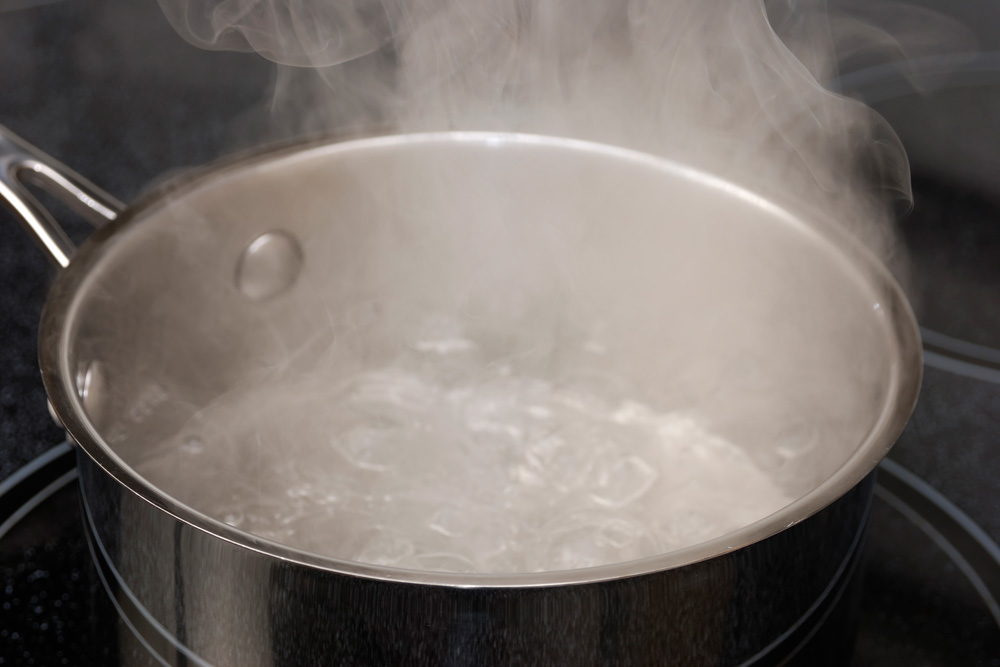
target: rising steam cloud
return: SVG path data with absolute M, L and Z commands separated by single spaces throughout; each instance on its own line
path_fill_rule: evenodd
M 347 409 L 343 385 L 391 416 L 385 443 L 427 437 L 409 448 L 430 470 L 449 434 L 483 431 L 474 409 L 454 408 L 455 414 L 474 416 L 453 428 L 441 391 L 459 386 L 447 396 L 480 396 L 491 406 L 514 404 L 492 390 L 526 378 L 552 388 L 589 364 L 608 372 L 597 382 L 613 394 L 605 425 L 637 412 L 617 410 L 634 398 L 669 410 L 701 409 L 723 436 L 742 438 L 747 451 L 775 450 L 775 429 L 809 420 L 808 433 L 789 436 L 808 450 L 813 427 L 848 445 L 859 440 L 869 394 L 885 356 L 854 349 L 872 312 L 871 302 L 849 303 L 804 256 L 780 256 L 781 269 L 754 283 L 736 266 L 743 257 L 769 268 L 778 247 L 742 223 L 745 210 L 717 208 L 682 228 L 708 239 L 686 246 L 687 237 L 653 234 L 666 208 L 685 203 L 658 182 L 644 190 L 599 180 L 611 199 L 606 210 L 575 194 L 595 185 L 597 178 L 574 190 L 538 185 L 562 205 L 543 226 L 530 219 L 537 203 L 524 186 L 506 190 L 475 165 L 460 174 L 421 155 L 417 162 L 355 168 L 366 175 L 344 186 L 368 193 L 380 206 L 357 205 L 365 225 L 321 227 L 330 235 L 309 237 L 322 261 L 307 263 L 313 282 L 299 280 L 303 309 L 291 296 L 274 311 L 251 309 L 255 322 L 267 312 L 295 313 L 267 332 L 281 342 L 263 369 L 198 411 L 177 436 L 229 462 L 253 497 L 267 480 L 283 503 L 293 496 L 270 475 L 284 461 L 310 461 L 302 470 L 332 471 L 330 442 L 382 442 Z M 205 48 L 251 50 L 279 64 L 272 110 L 282 134 L 332 133 L 343 136 L 450 130 L 492 130 L 572 137 L 624 147 L 696 167 L 748 188 L 811 220 L 826 220 L 852 231 L 898 270 L 891 233 L 892 201 L 910 200 L 909 169 L 903 146 L 886 122 L 862 103 L 833 92 L 841 61 L 859 54 L 907 55 L 926 46 L 912 30 L 904 39 L 857 15 L 831 14 L 819 0 L 587 0 L 159 0 L 169 19 L 185 39 Z M 332 202 L 315 179 L 273 183 L 283 198 Z M 185 452 L 170 450 L 159 464 L 163 479 L 201 488 L 205 464 L 185 475 L 171 467 Z M 575 220 L 600 218 L 597 256 L 575 247 Z M 629 203 L 649 200 L 653 224 L 627 225 Z M 782 389 L 765 398 L 752 356 L 766 353 L 767 376 Z M 394 211 L 432 189 L 431 205 L 410 218 Z M 412 367 L 438 378 L 416 386 L 397 371 Z M 619 375 L 642 380 L 662 394 L 606 380 Z M 817 455 L 797 484 L 818 474 L 830 448 Z M 598 363 L 573 346 L 576 339 L 594 341 Z M 438 429 L 413 430 L 412 412 Z M 535 447 L 534 436 L 516 435 L 517 447 Z M 480 472 L 507 469 L 483 458 Z M 527 384 L 510 390 L 536 401 Z M 464 462 L 448 478 L 467 479 Z M 566 441 L 591 442 L 572 431 Z M 502 365 L 512 375 L 488 375 Z M 469 446 L 477 453 L 507 450 Z M 690 259 L 688 271 L 670 274 Z M 187 209 L 177 219 L 196 219 Z
M 877 22 L 828 12 L 823 0 L 776 2 L 767 7 L 760 0 L 474 0 L 159 0 L 168 18 L 183 37 L 204 48 L 252 50 L 280 65 L 273 109 L 287 133 L 329 132 L 360 133 L 458 129 L 488 129 L 566 135 L 620 145 L 680 160 L 750 186 L 770 197 L 836 217 L 885 252 L 885 224 L 866 224 L 862 230 L 853 221 L 885 217 L 887 199 L 910 199 L 907 158 L 895 134 L 881 118 L 860 103 L 830 92 L 840 60 L 862 51 L 903 55 L 938 44 L 914 27 L 929 16 L 895 10 L 906 30 L 896 36 Z M 937 21 L 948 28 L 950 43 L 965 38 L 953 25 Z

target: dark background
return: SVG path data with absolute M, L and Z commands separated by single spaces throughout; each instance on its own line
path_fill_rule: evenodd
M 130 201 L 152 183 L 186 167 L 204 164 L 221 155 L 245 147 L 268 128 L 267 104 L 274 66 L 255 55 L 204 51 L 187 44 L 172 29 L 153 0 L 72 0 L 50 3 L 0 2 L 0 124 L 64 163 L 123 201 Z M 37 363 L 37 325 L 46 290 L 54 271 L 6 208 L 0 207 L 0 438 L 0 480 L 64 437 L 48 415 Z M 53 207 L 56 216 L 78 242 L 85 238 L 90 228 L 64 209 Z

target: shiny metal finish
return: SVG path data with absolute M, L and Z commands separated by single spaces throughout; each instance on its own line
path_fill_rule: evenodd
M 90 418 L 96 424 L 101 424 L 105 400 L 108 389 L 102 364 L 99 360 L 93 360 L 89 362 L 80 364 L 77 373 L 77 391 Z
M 305 664 L 540 665 L 844 665 L 852 647 L 842 635 L 816 655 L 809 644 L 812 635 L 849 617 L 850 597 L 875 482 L 872 475 L 819 514 L 762 542 L 679 568 L 577 585 L 528 587 L 434 586 L 355 576 L 302 565 L 242 547 L 178 521 L 126 491 L 85 455 L 78 454 L 89 536 L 102 575 L 141 640 L 169 665 L 301 665 Z
M 54 283 L 42 319 L 40 352 L 43 376 L 56 413 L 80 447 L 81 482 L 96 559 L 123 608 L 170 664 L 294 665 L 338 661 L 344 664 L 776 664 L 795 653 L 830 616 L 848 586 L 863 536 L 871 490 L 870 473 L 896 440 L 912 410 L 920 380 L 920 345 L 915 320 L 897 284 L 875 258 L 827 221 L 807 221 L 727 182 L 652 156 L 566 139 L 478 133 L 451 133 L 392 137 L 300 147 L 231 163 L 147 197 L 91 236 Z M 597 255 L 585 256 L 580 287 L 596 307 L 617 308 L 643 326 L 625 327 L 626 352 L 616 361 L 637 377 L 654 380 L 706 338 L 697 320 L 677 327 L 677 312 L 661 307 L 671 299 L 703 312 L 718 303 L 756 315 L 794 313 L 795 327 L 768 351 L 754 350 L 749 332 L 723 327 L 720 349 L 706 352 L 706 371 L 723 371 L 732 360 L 765 365 L 790 356 L 803 362 L 778 374 L 775 399 L 866 406 L 841 440 L 783 465 L 800 498 L 772 516 L 715 540 L 657 557 L 585 570 L 509 575 L 444 574 L 367 565 L 289 549 L 213 520 L 165 495 L 134 472 L 130 463 L 259 364 L 274 364 L 278 350 L 299 349 L 318 323 L 355 301 L 358 290 L 417 290 L 430 302 L 469 289 L 445 269 L 428 277 L 380 266 L 366 284 L 344 278 L 373 271 L 358 248 L 387 237 L 415 257 L 434 240 L 433 228 L 415 227 L 380 237 L 374 213 L 388 207 L 424 212 L 413 225 L 437 224 L 442 204 L 457 221 L 482 212 L 482 196 L 497 187 L 504 195 L 492 202 L 519 220 L 538 207 L 554 220 L 585 220 Z M 861 383 L 857 392 L 818 391 L 811 399 L 795 381 L 804 368 Z M 99 362 L 103 387 L 99 410 L 81 396 L 77 371 Z M 252 268 L 251 293 L 243 289 L 248 250 L 262 245 L 273 256 Z M 454 195 L 435 200 L 430 186 L 444 175 L 465 179 Z M 700 301 L 689 303 L 690 285 L 669 278 L 682 269 L 687 280 L 701 280 Z M 783 270 L 790 264 L 810 268 L 791 286 Z M 630 270 L 612 276 L 600 272 L 616 261 Z M 522 247 L 530 268 L 535 246 L 528 235 Z M 731 290 L 764 286 L 734 302 Z M 685 261 L 692 256 L 711 256 L 711 267 Z M 822 358 L 810 356 L 817 340 L 825 340 Z M 634 313 L 621 296 L 638 294 Z M 698 225 L 675 223 L 686 215 Z
M 292 286 L 301 271 L 303 259 L 302 250 L 297 242 L 291 235 L 279 230 L 265 233 L 253 240 L 238 260 L 236 272 L 236 283 L 241 292 L 250 299 L 257 300 L 268 299 L 281 293 Z
M 85 179 L 21 140 L 0 125 L 0 195 L 13 210 L 50 261 L 61 269 L 67 267 L 74 251 L 74 246 L 57 222 L 23 186 L 28 183 L 41 187 L 57 197 L 96 226 L 114 220 L 125 205 Z

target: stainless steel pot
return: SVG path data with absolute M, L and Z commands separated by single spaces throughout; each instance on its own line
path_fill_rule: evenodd
M 916 322 L 899 287 L 880 263 L 828 220 L 802 218 L 730 183 L 647 154 L 566 139 L 482 133 L 440 133 L 299 146 L 220 165 L 149 194 L 128 208 L 8 133 L 0 133 L 0 191 L 59 268 L 41 320 L 40 364 L 54 413 L 78 445 L 81 489 L 89 538 L 102 577 L 137 641 L 167 664 L 270 665 L 341 664 L 623 664 L 692 665 L 837 664 L 851 645 L 841 632 L 867 521 L 875 467 L 901 432 L 916 400 L 922 367 Z M 752 448 L 799 498 L 758 523 L 699 545 L 652 558 L 583 570 L 516 575 L 444 574 L 379 567 L 303 553 L 232 528 L 174 500 L 134 472 L 131 461 L 207 402 L 356 301 L 357 293 L 386 300 L 402 290 L 439 305 L 477 288 L 505 295 L 525 277 L 551 269 L 544 235 L 553 231 L 574 250 L 563 271 L 586 308 L 603 314 L 617 337 L 615 368 L 651 386 L 679 377 L 713 409 L 738 398 L 761 416 L 796 409 L 835 425 L 840 437 L 799 456 L 775 455 L 773 433 L 717 418 L 716 428 Z M 474 264 L 506 251 L 521 257 L 516 271 L 483 288 L 462 280 L 471 258 L 441 254 L 449 240 L 434 230 L 479 215 L 500 215 L 511 232 L 502 239 L 473 239 Z M 102 226 L 76 251 L 57 225 L 21 184 L 38 183 Z M 503 310 L 485 313 L 503 327 L 524 329 L 523 317 Z M 402 263 L 378 263 L 368 253 L 385 245 Z M 826 632 L 837 639 L 817 649 L 816 638 Z M 757 372 L 726 375 L 734 365 Z M 384 235 L 383 219 L 399 233 Z

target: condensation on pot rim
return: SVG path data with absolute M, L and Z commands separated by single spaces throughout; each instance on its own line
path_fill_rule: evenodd
M 247 298 L 254 301 L 263 301 L 276 296 L 289 289 L 296 281 L 302 269 L 304 258 L 302 250 L 297 240 L 288 232 L 275 230 L 266 232 L 256 237 L 242 252 L 237 262 L 235 278 L 237 288 Z
M 99 425 L 103 422 L 105 402 L 107 391 L 107 382 L 103 364 L 97 360 L 79 363 L 76 377 L 77 391 L 84 408 L 90 419 L 95 425 Z

